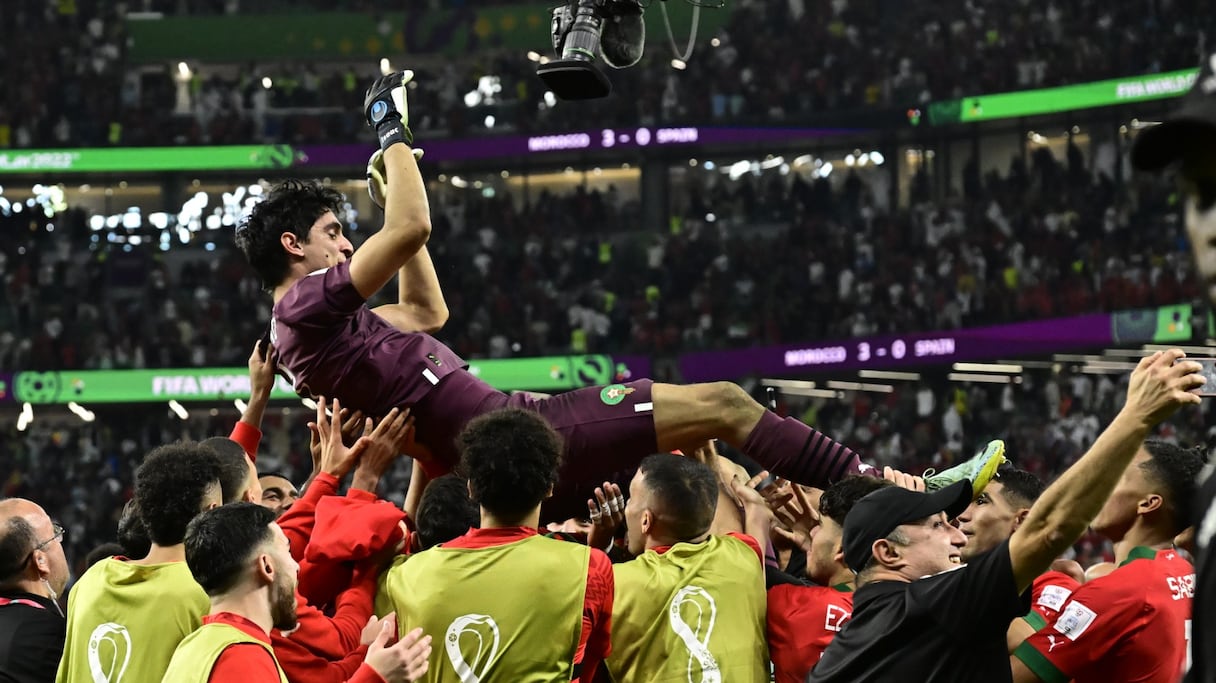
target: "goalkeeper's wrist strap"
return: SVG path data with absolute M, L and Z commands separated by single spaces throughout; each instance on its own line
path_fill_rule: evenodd
M 394 118 L 383 121 L 379 124 L 376 130 L 381 150 L 386 150 L 394 144 L 399 143 L 412 144 L 413 140 L 412 133 L 400 118 Z

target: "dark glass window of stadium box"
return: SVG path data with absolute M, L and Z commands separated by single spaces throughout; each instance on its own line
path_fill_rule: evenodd
M 674 163 L 668 169 L 672 231 L 709 224 L 728 231 L 780 230 L 805 215 L 835 210 L 839 203 L 857 208 L 865 204 L 883 212 L 891 207 L 893 185 L 896 181 L 890 152 L 885 153 L 870 145 L 825 151 L 783 150 L 756 152 L 716 152 Z
M 428 177 L 427 188 L 434 218 L 451 222 L 453 228 L 476 225 L 481 217 L 508 217 L 507 229 L 525 232 L 542 230 L 548 236 L 626 233 L 640 229 L 638 218 L 640 210 L 642 173 L 636 165 L 629 163 L 606 163 L 602 165 L 559 166 L 522 172 L 506 167 L 499 169 L 467 172 L 450 170 Z

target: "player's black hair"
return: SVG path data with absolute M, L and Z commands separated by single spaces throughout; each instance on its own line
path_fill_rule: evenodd
M 118 555 L 124 555 L 125 549 L 120 543 L 108 542 L 100 545 L 91 550 L 87 555 L 85 561 L 86 568 L 89 568 L 101 560 Z
M 478 507 L 469 497 L 467 482 L 453 474 L 439 477 L 428 484 L 419 503 L 416 516 L 416 525 L 421 547 L 426 549 L 461 536 L 471 528 L 479 527 L 480 519 Z
M 181 441 L 157 447 L 147 455 L 135 473 L 135 499 L 139 508 L 139 515 L 152 543 L 162 546 L 170 546 L 182 543 L 187 525 L 202 509 L 207 490 L 218 483 L 221 469 L 218 459 L 213 450 L 196 442 Z
M 712 524 L 715 514 L 718 497 L 718 482 L 716 474 L 707 466 L 690 458 L 665 453 L 649 455 L 640 462 L 638 469 L 643 476 L 645 484 L 659 508 L 659 514 L 667 531 L 679 541 L 691 540 L 706 533 Z
M 38 543 L 35 529 L 23 516 L 14 515 L 0 525 L 0 587 L 16 580 L 29 561 L 30 555 Z
M 200 442 L 202 446 L 211 448 L 217 456 L 220 467 L 220 483 L 222 494 L 222 502 L 226 504 L 237 502 L 247 490 L 249 469 L 248 458 L 242 446 L 228 437 L 211 437 Z
M 879 489 L 893 484 L 889 481 L 875 477 L 854 475 L 845 477 L 826 488 L 820 498 L 819 507 L 819 514 L 828 517 L 842 527 L 848 513 L 859 500 L 870 493 Z
M 265 289 L 271 289 L 281 283 L 289 272 L 289 259 L 280 242 L 280 236 L 285 232 L 293 232 L 301 242 L 307 242 L 313 224 L 328 210 L 340 216 L 344 199 L 342 194 L 315 181 L 293 180 L 285 181 L 274 187 L 263 200 L 254 206 L 250 213 L 238 226 L 235 236 L 235 242 L 261 280 Z
M 291 478 L 281 471 L 259 471 L 257 475 L 259 479 L 267 477 L 274 477 L 281 478 L 290 482 L 294 485 Z
M 1187 449 L 1167 442 L 1156 440 L 1146 440 L 1143 447 L 1151 457 L 1140 465 L 1143 471 L 1154 481 L 1163 487 L 1162 493 L 1173 524 L 1173 533 L 1177 534 L 1190 526 L 1192 505 L 1197 494 L 1197 479 L 1206 462 L 1206 449 L 1202 447 Z
M 522 518 L 545 499 L 556 482 L 562 450 L 561 438 L 544 419 L 534 412 L 508 407 L 485 414 L 470 421 L 456 440 L 461 456 L 461 473 L 468 478 L 471 497 L 473 501 L 497 517 L 510 520 Z
M 253 554 L 275 538 L 269 525 L 276 519 L 274 512 L 260 505 L 246 502 L 239 502 L 211 509 L 196 516 L 187 527 L 184 544 L 186 562 L 195 580 L 209 596 L 221 595 L 231 589 L 239 580 Z
M 131 559 L 141 559 L 147 556 L 150 550 L 151 542 L 146 529 L 142 521 L 136 501 L 133 499 L 128 501 L 118 522 L 117 535 L 117 541 L 123 550 L 122 554 Z
M 1005 466 L 997 470 L 995 478 L 1003 487 L 998 494 L 1004 497 L 1015 508 L 1030 508 L 1045 490 L 1046 486 L 1038 477 L 1028 471 L 1009 466 Z

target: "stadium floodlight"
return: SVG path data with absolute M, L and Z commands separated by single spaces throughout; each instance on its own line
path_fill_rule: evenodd
M 854 391 L 862 391 L 876 393 L 892 393 L 894 389 L 893 385 L 837 381 L 827 381 L 827 386 L 834 389 Z
M 799 396 L 816 398 L 837 399 L 843 399 L 846 394 L 842 391 L 822 389 L 786 389 L 783 393 Z
M 817 388 L 816 382 L 804 380 L 795 380 L 772 378 L 766 378 L 761 380 L 761 385 L 779 388 L 783 390 L 802 389 L 813 389 Z
M 1023 369 L 1021 365 L 1007 364 L 981 363 L 966 363 L 960 362 L 953 365 L 954 371 L 967 372 L 980 372 L 995 373 L 1020 374 Z
M 32 422 L 34 417 L 31 404 L 29 402 L 25 402 L 21 412 L 18 417 L 17 424 L 18 431 L 24 432 Z
M 181 420 L 188 420 L 188 411 L 176 400 L 170 400 L 168 403 L 169 407 Z
M 1015 378 L 1008 375 L 973 374 L 969 373 L 949 373 L 946 378 L 950 381 L 968 383 L 966 382 L 987 383 L 1008 384 L 1013 383 Z M 1020 384 L 1020 377 L 1017 379 Z
M 95 421 L 95 414 L 91 411 L 86 409 L 74 401 L 68 403 L 68 407 L 71 412 L 82 419 L 84 422 L 89 423 Z
M 860 378 L 913 381 L 919 381 L 921 377 L 920 373 L 910 372 L 882 371 L 883 370 L 862 370 L 858 372 Z

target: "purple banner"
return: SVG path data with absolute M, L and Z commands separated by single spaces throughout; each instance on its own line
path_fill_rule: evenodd
M 648 356 L 625 355 L 614 355 L 612 357 L 615 364 L 614 381 L 619 382 L 626 382 L 638 379 L 653 377 L 651 360 Z
M 527 136 L 506 136 L 437 140 L 420 140 L 418 145 L 426 151 L 424 161 L 437 162 L 500 159 L 517 159 L 524 156 L 568 151 L 597 151 L 692 145 L 790 143 L 866 131 L 859 129 L 691 127 L 630 127 Z M 297 149 L 297 160 L 300 165 L 319 167 L 364 166 L 375 148 L 372 143 L 364 144 L 305 146 Z
M 734 379 L 751 374 L 781 376 L 830 370 L 891 369 L 905 366 L 1012 358 L 1090 348 L 1110 344 L 1112 340 L 1112 317 L 1104 313 L 1085 316 L 937 332 L 856 338 L 844 341 L 753 348 L 728 351 L 693 353 L 681 357 L 679 362 L 683 380 L 690 383 Z

